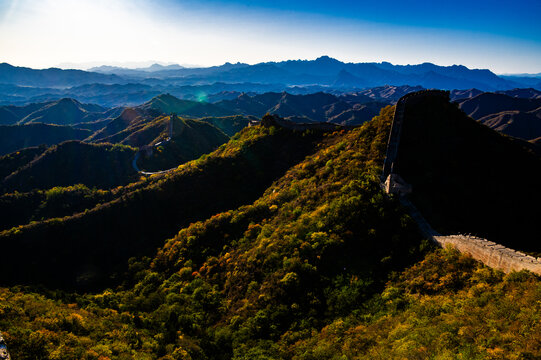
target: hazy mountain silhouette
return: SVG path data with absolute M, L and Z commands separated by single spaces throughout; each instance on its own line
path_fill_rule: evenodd
M 90 104 L 81 104 L 76 100 L 68 98 L 64 98 L 54 102 L 49 103 L 18 121 L 18 124 L 37 123 L 41 123 L 63 125 L 69 125 L 96 120 L 96 116 L 90 116 L 91 113 L 99 113 L 104 117 L 109 117 L 106 113 L 107 109 L 98 105 Z
M 459 103 L 460 108 L 470 116 L 477 120 L 485 116 L 503 111 L 531 111 L 541 107 L 541 99 L 515 98 L 504 94 L 488 93 L 482 93 L 470 99 L 466 99 Z
M 18 67 L 5 63 L 0 63 L 0 82 L 6 84 L 12 84 L 28 86 L 37 86 L 66 87 L 91 83 L 104 83 L 108 84 L 115 83 L 121 83 L 125 81 L 118 76 L 113 74 L 108 75 L 78 70 L 64 70 L 56 68 L 52 68 L 40 70 L 23 67 Z
M 441 66 L 429 63 L 414 65 L 393 65 L 387 62 L 377 63 L 344 63 L 325 55 L 314 60 L 293 60 L 278 62 L 268 62 L 251 65 L 239 63 L 203 68 L 184 68 L 177 66 L 166 66 L 154 65 L 148 68 L 136 69 L 127 69 L 115 67 L 102 67 L 92 68 L 93 72 L 54 69 L 38 70 L 14 67 L 8 64 L 0 64 L 0 78 L 2 83 L 24 85 L 62 87 L 94 83 L 121 84 L 136 81 L 158 81 L 163 83 L 189 85 L 218 82 L 241 83 L 249 82 L 266 84 L 301 85 L 318 85 L 341 88 L 347 86 L 353 89 L 388 85 L 418 85 L 428 88 L 457 89 L 477 88 L 486 91 L 504 90 L 524 86 L 539 86 L 539 78 L 533 83 L 529 80 L 524 82 L 522 77 L 500 77 L 486 69 L 469 69 L 463 65 Z
M 353 95 L 339 96 L 321 92 L 304 95 L 295 95 L 284 92 L 282 93 L 269 93 L 253 95 L 242 94 L 237 99 L 218 101 L 215 105 L 238 114 L 251 115 L 260 117 L 267 113 L 274 114 L 288 118 L 296 122 L 332 122 L 340 124 L 358 125 L 378 114 L 380 109 L 389 103 L 387 102 L 374 102 L 370 97 Z M 366 104 L 359 104 L 360 100 Z M 372 105 L 367 105 L 370 101 Z
M 408 86 L 410 85 L 396 86 L 387 85 L 359 91 L 353 94 L 345 94 L 344 96 L 348 97 L 348 99 L 354 99 L 350 96 L 364 96 L 374 101 L 388 101 L 392 103 L 396 103 L 401 97 L 408 93 L 422 90 L 425 89 L 421 86 Z
M 472 89 L 460 90 L 452 90 L 450 93 L 450 97 L 452 101 L 456 101 L 466 99 L 472 98 L 484 92 L 481 92 L 483 91 L 473 88 Z
M 0 125 L 8 125 L 15 124 L 23 118 L 32 113 L 38 110 L 49 103 L 34 103 L 23 106 L 16 106 L 12 105 L 0 106 Z
M 509 90 L 503 90 L 497 91 L 494 93 L 507 95 L 515 98 L 536 99 L 541 98 L 541 91 L 531 88 L 517 88 Z M 473 89 L 461 90 L 452 90 L 450 95 L 452 101 L 458 101 L 474 97 L 484 92 L 478 89 L 472 88 Z
M 501 93 L 512 97 L 520 98 L 541 99 L 541 91 L 533 88 L 517 88 L 515 89 L 502 91 L 498 91 L 497 93 Z
M 514 89 L 514 90 L 498 93 L 482 93 L 474 97 L 458 100 L 460 108 L 470 116 L 487 126 L 508 135 L 528 140 L 534 139 L 541 136 L 541 98 L 536 90 L 530 89 Z
M 337 88 L 342 88 L 361 87 L 362 85 L 367 83 L 366 81 L 350 73 L 345 70 L 340 70 L 340 71 L 337 76 L 336 79 L 332 85 Z
M 520 111 L 516 110 L 512 111 L 504 111 L 493 114 L 487 115 L 478 119 L 482 123 L 487 126 L 508 135 L 528 140 L 534 140 L 537 138 L 541 137 L 541 107 L 531 111 Z
M 115 117 L 121 112 L 121 108 L 108 109 L 95 104 L 83 104 L 71 98 L 64 98 L 58 100 L 41 103 L 34 103 L 23 106 L 14 106 L 12 105 L 0 106 L 0 124 L 16 124 L 39 123 L 66 125 L 71 125 L 81 123 L 86 123 Z
M 148 102 L 140 106 L 142 109 L 149 110 L 151 109 L 166 114 L 174 113 L 178 115 L 197 117 L 214 116 L 219 116 L 236 115 L 234 113 L 210 103 L 192 101 L 179 99 L 169 94 L 161 94 Z

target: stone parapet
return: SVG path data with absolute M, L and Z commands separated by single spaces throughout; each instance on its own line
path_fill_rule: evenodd
M 451 245 L 462 253 L 469 253 L 472 257 L 488 266 L 501 270 L 506 273 L 513 271 L 528 270 L 534 273 L 541 275 L 541 258 L 536 258 L 485 239 L 466 235 L 451 235 L 449 236 L 433 236 L 434 241 L 443 247 Z

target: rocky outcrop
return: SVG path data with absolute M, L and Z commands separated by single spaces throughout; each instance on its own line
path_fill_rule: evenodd
M 388 193 L 395 194 L 402 196 L 406 195 L 412 192 L 412 186 L 404 181 L 398 174 L 392 173 L 388 177 L 384 184 L 385 191 Z
M 7 349 L 7 346 L 3 337 L 1 333 L 0 334 L 0 360 L 11 360 L 10 354 L 9 353 Z

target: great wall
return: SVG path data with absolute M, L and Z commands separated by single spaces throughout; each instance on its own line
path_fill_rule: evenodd
M 434 230 L 414 205 L 406 197 L 413 190 L 400 176 L 395 170 L 400 141 L 406 110 L 406 105 L 427 97 L 444 97 L 449 101 L 449 92 L 437 90 L 424 90 L 417 92 L 409 93 L 401 98 L 396 105 L 392 127 L 388 142 L 387 151 L 382 174 L 382 186 L 387 193 L 398 195 L 402 204 L 407 210 L 418 226 L 423 235 L 441 247 L 451 246 L 463 253 L 468 253 L 475 259 L 490 267 L 501 270 L 506 273 L 513 271 L 528 270 L 541 276 L 541 258 L 536 258 L 514 250 L 485 239 L 467 235 L 441 235 Z
M 170 117 L 167 130 L 168 132 L 168 137 L 164 140 L 157 143 L 153 145 L 146 145 L 141 147 L 139 151 L 135 155 L 132 161 L 132 168 L 137 172 L 143 175 L 148 175 L 161 174 L 169 172 L 177 168 L 176 167 L 171 169 L 164 170 L 152 172 L 140 170 L 137 164 L 138 159 L 142 153 L 146 156 L 152 156 L 154 149 L 165 144 L 172 140 L 173 134 L 173 122 L 178 119 L 177 115 L 173 113 Z

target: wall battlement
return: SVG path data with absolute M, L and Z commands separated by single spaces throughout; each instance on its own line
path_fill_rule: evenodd
M 461 252 L 470 254 L 473 258 L 482 262 L 486 265 L 503 271 L 506 273 L 513 271 L 527 270 L 541 275 L 541 258 L 536 258 L 485 239 L 466 235 L 452 235 L 450 236 L 434 236 L 434 239 L 441 247 L 452 246 Z

